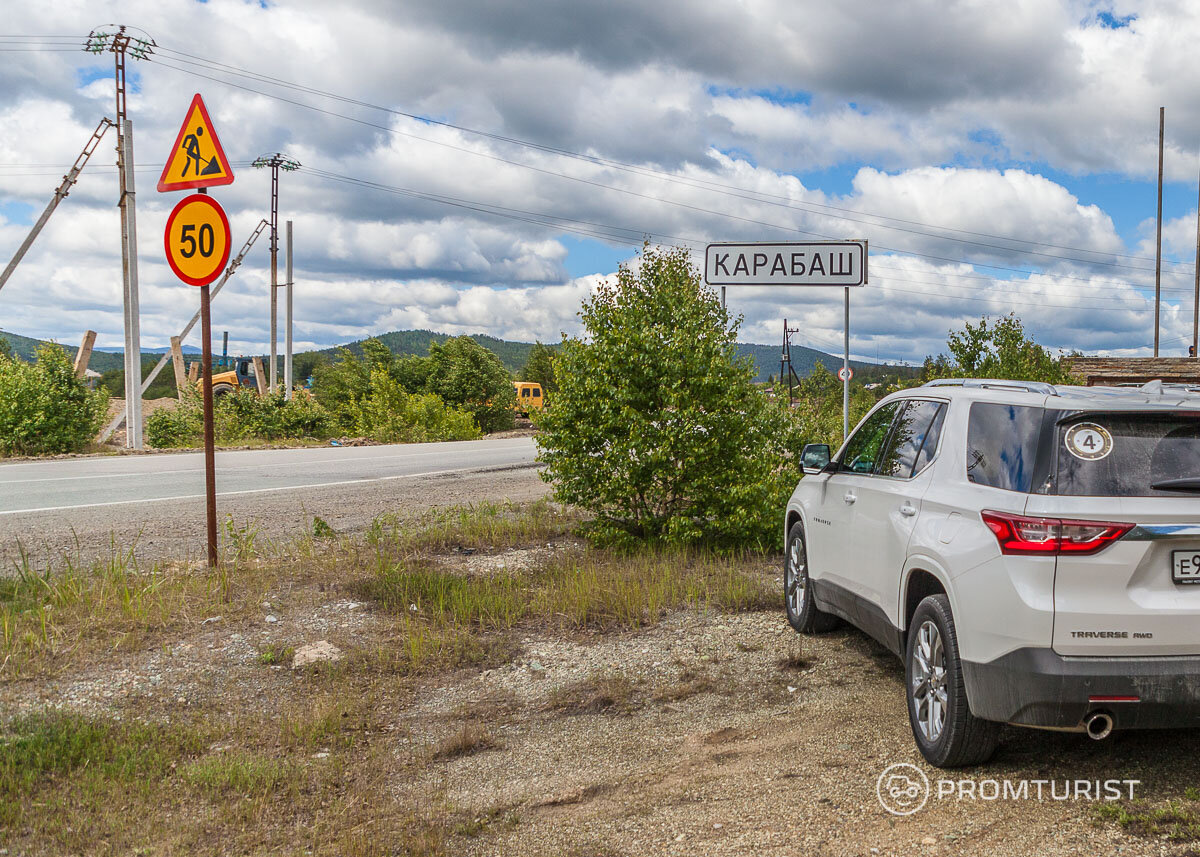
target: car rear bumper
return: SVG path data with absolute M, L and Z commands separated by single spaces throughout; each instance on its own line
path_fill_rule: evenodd
M 973 714 L 984 719 L 1042 728 L 1081 729 L 1084 717 L 1092 711 L 1105 711 L 1111 715 L 1117 729 L 1200 727 L 1200 656 L 1122 658 L 1064 657 L 1046 648 L 1021 648 L 988 663 L 962 662 L 969 704 Z

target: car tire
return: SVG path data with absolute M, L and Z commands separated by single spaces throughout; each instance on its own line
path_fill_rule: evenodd
M 969 709 L 953 616 L 947 595 L 940 594 L 927 597 L 920 602 L 910 623 L 905 663 L 907 709 L 914 738 L 921 753 L 931 765 L 941 768 L 952 768 L 980 764 L 991 758 L 998 744 L 1000 724 L 975 717 Z
M 797 520 L 788 531 L 784 560 L 784 602 L 789 624 L 799 633 L 810 634 L 824 633 L 837 626 L 838 618 L 816 607 L 809 582 L 806 545 L 803 524 Z
M 233 386 L 225 383 L 215 384 L 213 388 L 213 394 L 214 398 L 220 397 L 232 393 L 234 390 Z

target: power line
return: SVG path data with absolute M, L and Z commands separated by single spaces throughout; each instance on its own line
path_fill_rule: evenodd
M 870 222 L 859 218 L 865 217 L 984 238 L 1141 261 L 1154 261 L 1145 257 L 966 230 L 809 201 L 797 201 L 787 197 L 701 179 L 688 179 L 663 171 L 489 132 L 388 107 L 291 82 L 169 48 L 160 48 L 160 52 L 171 53 L 174 61 L 238 76 L 265 83 L 387 113 L 426 124 L 439 126 L 510 144 L 624 170 L 692 187 L 712 190 L 750 201 L 818 214 L 825 213 L 814 209 L 841 212 L 841 215 L 824 214 L 829 217 L 945 240 L 1009 252 L 1022 252 L 1052 259 L 1150 272 L 1154 269 L 1095 259 L 1084 259 L 950 236 L 933 234 L 923 230 Z M 1182 262 L 1170 262 L 1183 268 L 1179 273 L 1186 273 L 1193 268 Z M 240 86 L 267 97 L 277 96 Z M 206 78 L 233 86 L 238 84 L 213 78 Z M 442 146 L 442 141 L 416 137 Z M 186 73 L 197 73 L 175 67 Z
M 333 111 L 177 66 L 162 61 L 158 56 L 152 60 L 161 66 L 228 86 L 389 133 L 441 146 L 467 154 L 547 175 L 651 201 L 670 205 L 701 213 L 828 240 L 839 240 L 836 236 L 746 217 L 618 187 L 520 162 L 494 154 L 475 150 L 403 131 L 395 128 Z M 976 267 L 1032 275 L 1043 272 L 1019 267 L 959 259 L 925 252 L 887 246 L 875 242 L 876 246 L 886 251 L 957 264 L 968 264 Z M 1096 278 L 1062 274 L 1056 276 L 1094 284 Z M 1114 279 L 1109 281 L 1123 286 L 1135 286 L 1127 281 Z M 1184 271 L 1169 272 L 1183 276 Z

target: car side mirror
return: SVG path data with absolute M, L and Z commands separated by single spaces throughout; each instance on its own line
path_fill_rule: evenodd
M 808 444 L 803 447 L 801 455 L 801 463 L 802 471 L 806 474 L 815 474 L 820 472 L 829 465 L 831 458 L 831 447 L 827 444 Z

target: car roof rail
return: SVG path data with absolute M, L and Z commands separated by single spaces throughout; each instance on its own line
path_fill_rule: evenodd
M 927 382 L 922 386 L 929 387 L 939 387 L 956 386 L 965 388 L 986 389 L 1012 389 L 1053 396 L 1060 396 L 1055 386 L 1046 382 L 1008 380 L 1004 379 L 953 378 L 937 379 Z

